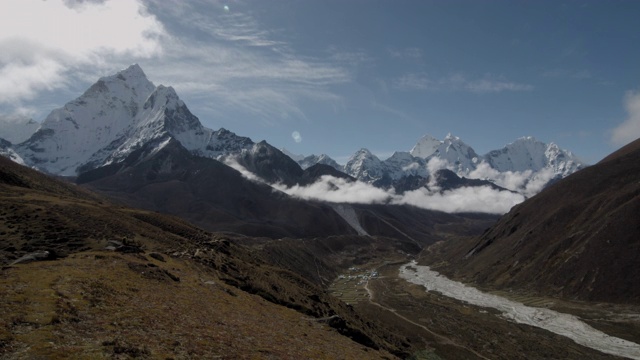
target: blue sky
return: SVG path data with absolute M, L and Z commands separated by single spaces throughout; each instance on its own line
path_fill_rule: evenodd
M 173 86 L 194 114 L 209 128 L 224 128 L 299 154 L 326 153 L 342 162 L 362 146 L 384 158 L 397 150 L 408 151 L 424 133 L 443 138 L 449 133 L 458 136 L 481 154 L 503 146 L 521 136 L 533 136 L 544 142 L 555 142 L 592 164 L 625 143 L 640 136 L 640 1 L 447 1 L 307 0 L 149 1 L 3 0 L 0 4 L 0 115 L 24 114 L 41 121 L 50 111 L 81 94 L 90 84 L 133 63 L 139 63 L 153 83 Z

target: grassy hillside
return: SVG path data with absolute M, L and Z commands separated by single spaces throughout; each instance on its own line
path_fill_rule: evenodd
M 206 232 L 180 219 L 153 212 L 123 207 L 72 185 L 45 176 L 0 158 L 0 302 L 0 357 L 10 359 L 132 357 L 165 358 L 348 358 L 354 359 L 404 356 L 412 351 L 403 339 L 392 334 L 376 320 L 364 319 L 353 309 L 326 294 L 315 284 L 288 270 L 275 266 L 256 249 L 241 245 L 242 241 L 250 242 L 250 238 Z

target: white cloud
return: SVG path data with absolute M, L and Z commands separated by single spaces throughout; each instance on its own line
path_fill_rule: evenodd
M 426 74 L 422 73 L 412 73 L 410 74 L 406 74 L 398 78 L 394 81 L 393 85 L 396 89 L 409 91 L 414 90 L 421 90 L 434 89 L 438 86 L 434 81 L 429 78 Z
M 278 32 L 264 29 L 257 19 L 248 12 L 244 12 L 240 4 L 227 13 L 218 10 L 223 5 L 200 1 L 179 2 L 149 1 L 151 11 L 166 19 L 166 25 L 172 35 L 171 40 L 164 42 L 164 53 L 161 59 L 145 66 L 145 71 L 158 82 L 171 84 L 181 95 L 209 103 L 204 109 L 210 113 L 198 115 L 225 114 L 241 111 L 268 126 L 285 121 L 308 120 L 301 103 L 309 100 L 322 102 L 326 105 L 341 103 L 341 99 L 329 89 L 333 85 L 351 81 L 351 75 L 338 60 L 332 59 L 326 61 L 301 55 L 292 50 L 288 44 L 280 39 L 287 37 Z
M 160 39 L 166 36 L 162 25 L 152 16 L 147 13 L 144 6 L 138 1 L 107 1 L 101 2 L 49 0 L 5 0 L 0 3 L 0 103 L 15 103 L 34 98 L 40 92 L 64 88 L 69 85 L 69 77 L 73 77 L 72 71 L 80 67 L 93 67 L 108 66 L 106 60 L 113 56 L 128 56 L 143 58 L 154 56 L 161 53 Z
M 429 173 L 431 174 L 435 174 L 438 170 L 447 169 L 451 170 L 453 168 L 452 167 L 446 159 L 442 159 L 434 156 L 428 162 L 426 166 Z
M 0 103 L 14 103 L 24 99 L 30 99 L 36 96 L 38 91 L 47 90 L 53 90 L 67 86 L 67 80 L 63 75 L 65 69 L 64 65 L 55 60 L 43 58 L 33 63 L 22 64 L 14 63 L 6 63 L 0 64 Z M 0 52 L 7 49 L 3 44 L 0 44 Z
M 127 52 L 137 56 L 149 56 L 155 54 L 161 50 L 157 40 L 164 35 L 163 27 L 154 17 L 147 14 L 143 5 L 137 1 L 118 1 L 66 3 L 60 0 L 3 0 L 0 4 L 0 36 L 1 40 L 14 39 L 28 40 L 47 48 L 55 49 L 77 57 L 85 57 L 98 54 L 104 51 Z
M 465 84 L 465 88 L 470 91 L 476 93 L 497 93 L 505 91 L 529 91 L 533 90 L 533 86 L 526 84 L 520 84 L 512 82 L 500 80 L 490 79 L 481 79 L 468 82 Z
M 464 91 L 482 94 L 487 93 L 498 93 L 508 91 L 529 91 L 533 90 L 533 86 L 528 84 L 522 84 L 509 81 L 501 77 L 497 77 L 488 75 L 480 79 L 468 79 L 464 76 L 460 74 L 453 74 L 448 77 L 436 78 L 431 77 L 424 73 L 410 73 L 397 78 L 394 82 L 394 88 L 405 91 L 422 90 L 441 92 L 448 91 L 453 92 Z
M 617 146 L 622 146 L 640 137 L 640 92 L 630 91 L 625 94 L 624 105 L 628 115 L 624 122 L 613 129 L 611 135 L 610 141 Z
M 12 107 L 34 106 L 30 102 L 47 92 L 69 89 L 93 82 L 100 76 L 107 75 L 138 61 L 153 82 L 172 85 L 182 96 L 200 104 L 198 115 L 205 118 L 218 115 L 241 112 L 268 126 L 284 121 L 308 121 L 301 103 L 307 101 L 318 101 L 328 105 L 341 103 L 342 99 L 330 90 L 330 86 L 351 81 L 351 75 L 340 61 L 330 58 L 325 61 L 297 54 L 282 39 L 290 37 L 273 30 L 266 30 L 241 2 L 235 3 L 226 12 L 222 1 L 95 0 L 7 0 L 0 2 L 0 106 L 3 113 L 15 112 Z
M 481 187 L 464 187 L 452 190 L 448 190 L 443 192 L 432 192 L 425 188 L 421 188 L 413 191 L 407 192 L 400 197 L 394 199 L 393 203 L 398 204 L 407 204 L 427 209 L 441 211 L 450 213 L 471 212 L 502 214 L 507 212 L 514 206 L 524 200 L 524 196 L 507 191 L 499 191 L 487 186 Z
M 489 180 L 495 184 L 506 189 L 520 193 L 527 197 L 531 197 L 541 191 L 546 184 L 554 177 L 553 170 L 549 168 L 545 168 L 534 174 L 532 170 L 521 171 L 512 171 L 500 172 L 494 169 L 486 162 L 481 162 L 476 169 L 470 172 L 466 177 L 473 179 Z
M 376 203 L 387 203 L 395 194 L 359 181 L 350 182 L 345 179 L 324 175 L 316 182 L 307 186 L 302 186 L 296 185 L 289 187 L 279 184 L 272 184 L 271 186 L 289 195 L 303 199 L 310 199 L 338 203 L 363 203 L 367 204 Z
M 480 187 L 465 187 L 441 192 L 436 189 L 422 188 L 402 194 L 396 194 L 394 190 L 384 190 L 360 181 L 349 181 L 345 179 L 324 175 L 315 183 L 305 186 L 295 185 L 291 187 L 281 184 L 269 184 L 275 189 L 297 198 L 338 203 L 383 204 L 389 204 L 410 205 L 426 209 L 446 212 L 450 213 L 473 212 L 501 214 L 509 211 L 511 207 L 525 200 L 523 195 L 507 191 L 499 191 L 488 186 Z M 233 160 L 225 162 L 230 166 L 239 171 L 246 178 L 253 181 L 265 182 Z
M 248 170 L 237 162 L 234 158 L 231 157 L 229 158 L 224 159 L 224 163 L 228 166 L 236 170 L 241 173 L 242 176 L 251 181 L 257 182 L 260 183 L 266 183 L 265 181 Z
M 396 58 L 408 60 L 418 60 L 422 59 L 423 55 L 423 51 L 419 48 L 415 47 L 407 47 L 409 48 L 399 49 L 391 48 L 388 50 L 391 57 Z
M 582 80 L 592 78 L 592 73 L 588 70 L 578 70 L 556 69 L 553 69 L 542 72 L 542 76 L 549 78 L 566 78 Z

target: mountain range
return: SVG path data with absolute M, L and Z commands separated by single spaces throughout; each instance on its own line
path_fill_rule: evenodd
M 382 160 L 365 148 L 361 149 L 351 156 L 344 166 L 338 164 L 325 154 L 319 156 L 313 155 L 306 157 L 292 154 L 285 150 L 285 153 L 297 161 L 303 169 L 317 163 L 329 165 L 359 180 L 381 187 L 394 187 L 397 191 L 414 190 L 403 186 L 408 177 L 419 177 L 425 179 L 443 169 L 453 171 L 457 176 L 484 180 L 499 184 L 501 175 L 507 173 L 522 173 L 528 182 L 543 173 L 548 183 L 565 177 L 587 166 L 568 150 L 561 149 L 554 143 L 545 144 L 532 137 L 522 137 L 500 149 L 491 151 L 484 155 L 479 155 L 459 138 L 449 134 L 442 141 L 428 135 L 423 136 L 409 152 L 396 152 L 389 158 Z M 522 192 L 522 187 L 507 186 L 509 190 Z
M 480 156 L 469 146 L 457 137 L 450 135 L 441 141 L 426 135 L 408 152 L 396 152 L 389 159 L 381 160 L 366 149 L 358 150 L 343 167 L 326 155 L 297 156 L 274 148 L 264 141 L 258 143 L 224 129 L 214 130 L 204 127 L 196 116 L 191 113 L 172 87 L 153 85 L 138 65 L 134 65 L 113 75 L 101 78 L 78 98 L 51 112 L 27 140 L 16 143 L 8 125 L 0 134 L 5 140 L 2 144 L 2 153 L 17 161 L 54 175 L 75 176 L 100 167 L 123 162 L 131 155 L 144 148 L 147 153 L 158 151 L 172 139 L 177 141 L 194 156 L 236 162 L 268 183 L 280 183 L 290 186 L 298 184 L 303 170 L 317 164 L 327 165 L 357 180 L 385 189 L 393 188 L 398 192 L 417 189 L 406 185 L 432 183 L 443 176 L 435 176 L 437 171 L 445 169 L 452 171 L 459 177 L 483 180 L 509 190 L 526 194 L 526 184 L 536 179 L 545 183 L 562 178 L 586 166 L 571 153 L 553 144 L 545 144 L 530 137 L 522 138 L 502 148 Z M 505 174 L 521 176 L 516 185 L 504 180 Z M 28 129 L 35 129 L 31 120 Z

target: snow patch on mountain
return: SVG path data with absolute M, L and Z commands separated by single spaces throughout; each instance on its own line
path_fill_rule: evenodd
M 412 156 L 420 158 L 425 159 L 431 156 L 436 152 L 443 142 L 437 139 L 432 136 L 427 134 L 428 135 L 423 136 L 411 150 L 410 153 Z
M 15 162 L 22 165 L 26 165 L 24 161 L 19 154 L 16 153 L 12 148 L 12 143 L 2 138 L 0 138 L 0 156 L 6 157 Z

